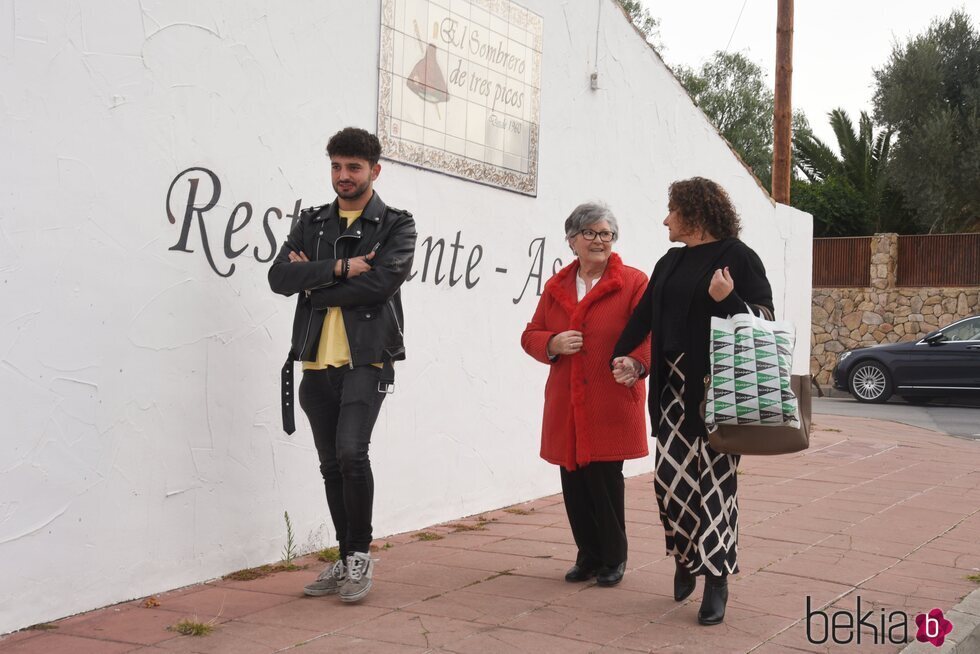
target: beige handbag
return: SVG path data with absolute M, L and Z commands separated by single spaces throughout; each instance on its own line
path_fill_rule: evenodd
M 798 408 L 800 416 L 800 426 L 796 428 L 783 426 L 743 425 L 720 425 L 708 435 L 709 444 L 715 450 L 721 453 L 747 455 L 768 455 L 792 453 L 808 449 L 812 412 L 811 397 L 811 375 L 791 375 L 791 387 L 798 400 Z

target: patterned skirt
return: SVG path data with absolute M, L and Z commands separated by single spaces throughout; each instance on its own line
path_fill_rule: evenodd
M 737 573 L 738 510 L 736 469 L 740 456 L 717 453 L 709 446 L 703 422 L 686 423 L 684 402 L 685 378 L 680 366 L 685 353 L 665 355 L 667 375 L 660 399 L 661 413 L 657 436 L 657 456 L 655 468 L 655 488 L 661 520 L 665 529 L 667 553 L 677 557 L 692 573 L 717 575 Z

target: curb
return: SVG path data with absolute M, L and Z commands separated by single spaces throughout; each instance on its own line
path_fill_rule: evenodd
M 944 615 L 954 624 L 953 630 L 946 639 L 942 647 L 938 648 L 928 643 L 914 642 L 901 650 L 901 654 L 972 654 L 980 651 L 980 589 L 974 591 Z

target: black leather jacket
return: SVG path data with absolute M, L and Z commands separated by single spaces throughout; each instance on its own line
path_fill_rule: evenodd
M 375 363 L 387 363 L 405 358 L 404 322 L 399 289 L 410 274 L 417 236 L 412 213 L 386 206 L 375 192 L 357 222 L 345 230 L 341 230 L 337 202 L 302 211 L 269 271 L 269 283 L 274 292 L 285 295 L 299 294 L 293 324 L 291 359 L 314 362 L 327 307 L 341 307 L 351 354 L 351 366 Z M 335 278 L 334 267 L 337 259 L 366 255 L 376 248 L 372 269 L 354 278 L 343 280 Z M 289 251 L 304 252 L 310 261 L 290 263 Z

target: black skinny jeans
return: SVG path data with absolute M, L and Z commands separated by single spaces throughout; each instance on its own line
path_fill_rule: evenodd
M 380 369 L 374 366 L 366 365 L 353 368 L 343 367 L 304 371 L 299 391 L 300 403 L 310 422 L 318 455 L 327 501 L 342 557 L 354 552 L 368 552 L 372 538 L 372 519 L 374 484 L 368 452 L 372 432 L 385 396 L 378 389 Z

